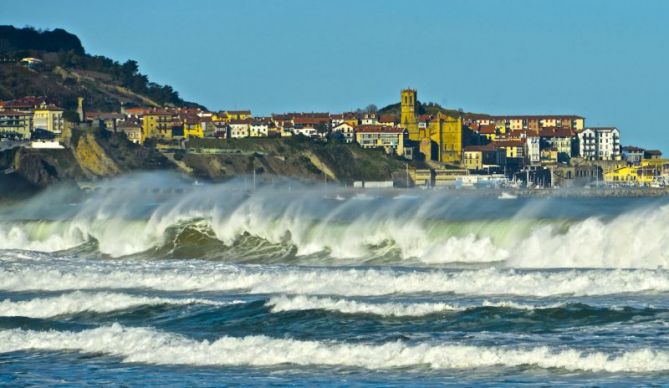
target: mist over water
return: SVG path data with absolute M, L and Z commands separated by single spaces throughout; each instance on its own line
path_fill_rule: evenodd
M 184 385 L 182 368 L 198 376 L 207 367 L 206 375 L 248 384 L 268 381 L 269 374 L 285 383 L 298 376 L 306 384 L 335 384 L 341 372 L 359 384 L 413 383 L 405 374 L 435 382 L 480 383 L 503 380 L 528 383 L 550 381 L 575 384 L 668 382 L 669 256 L 669 201 L 663 198 L 534 197 L 503 201 L 491 193 L 448 190 L 360 190 L 332 185 L 302 183 L 277 177 L 255 182 L 249 177 L 215 184 L 196 182 L 171 173 L 143 173 L 102 181 L 86 192 L 59 186 L 17 204 L 0 204 L 0 359 L 16 371 L 0 379 L 3 383 L 46 384 L 51 374 L 79 382 L 94 363 L 109 372 L 133 364 L 122 381 L 109 374 L 104 381 L 130 382 L 140 374 L 156 376 L 168 384 Z

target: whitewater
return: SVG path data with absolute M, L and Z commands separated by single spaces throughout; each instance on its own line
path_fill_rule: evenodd
M 144 384 L 150 380 L 165 385 L 221 384 L 256 385 L 301 383 L 306 385 L 541 384 L 603 385 L 612 384 L 669 384 L 669 200 L 662 198 L 617 198 L 541 196 L 502 200 L 494 193 L 459 190 L 358 190 L 334 185 L 310 184 L 276 178 L 254 184 L 250 177 L 204 185 L 175 174 L 143 173 L 96 182 L 94 190 L 82 191 L 70 186 L 55 186 L 36 196 L 0 206 L 0 384 L 19 385 Z

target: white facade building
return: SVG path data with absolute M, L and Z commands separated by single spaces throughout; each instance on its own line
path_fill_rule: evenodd
M 346 143 L 352 143 L 354 140 L 354 127 L 347 123 L 342 123 L 332 128 L 332 132 L 335 133 L 340 133 L 342 134 L 344 138 Z
M 270 126 L 268 122 L 260 121 L 252 121 L 249 126 L 249 133 L 250 137 L 267 137 L 269 134 L 269 128 Z
M 249 130 L 250 126 L 248 120 L 231 120 L 229 124 L 230 130 L 230 138 L 244 138 L 249 137 L 250 132 Z
M 531 164 L 536 164 L 540 163 L 541 156 L 540 149 L 540 136 L 527 136 L 526 139 L 526 150 L 525 150 L 528 161 Z
M 621 160 L 620 137 L 620 133 L 618 129 L 613 127 L 605 127 L 603 128 L 587 128 L 578 133 L 579 156 L 588 160 Z
M 63 110 L 52 105 L 47 105 L 46 103 L 42 103 L 39 107 L 34 110 L 33 115 L 33 128 L 45 130 L 58 134 L 62 133 L 64 122 L 63 117 L 62 119 Z
M 304 136 L 312 138 L 312 137 L 316 137 L 318 136 L 318 132 L 316 128 L 310 125 L 295 125 L 292 130 L 295 135 L 299 135 L 300 134 Z

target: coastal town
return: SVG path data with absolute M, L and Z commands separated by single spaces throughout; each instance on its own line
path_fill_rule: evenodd
M 247 139 L 299 137 L 315 142 L 336 142 L 368 149 L 381 149 L 387 154 L 406 162 L 407 178 L 402 186 L 494 187 L 509 186 L 540 188 L 607 186 L 661 188 L 669 185 L 669 160 L 663 159 L 661 151 L 623 145 L 621 131 L 615 127 L 589 127 L 584 116 L 572 114 L 554 115 L 497 115 L 475 114 L 445 109 L 433 104 L 420 104 L 417 90 L 402 89 L 399 96 L 399 104 L 380 109 L 373 106 L 353 112 L 332 113 L 320 112 L 279 113 L 256 117 L 251 110 L 231 110 L 209 111 L 201 108 L 170 106 L 120 106 L 117 111 L 101 112 L 87 110 L 85 98 L 78 98 L 76 110 L 68 111 L 58 106 L 46 96 L 31 96 L 0 102 L 0 147 L 17 146 L 33 148 L 65 149 L 74 130 L 100 130 L 123 134 L 131 142 L 142 146 L 158 148 L 161 152 L 202 152 L 203 148 L 215 153 L 218 145 L 234 139 Z M 399 186 L 396 182 L 367 182 L 365 187 L 384 187 Z M 39 58 L 25 58 L 25 66 L 39 65 Z M 366 182 L 355 182 L 358 187 L 364 187 Z

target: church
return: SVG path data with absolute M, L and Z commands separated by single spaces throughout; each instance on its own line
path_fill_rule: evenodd
M 419 149 L 427 161 L 434 161 L 449 164 L 460 164 L 462 157 L 463 127 L 461 118 L 455 118 L 444 114 L 440 112 L 435 115 L 419 115 L 417 96 L 417 91 L 412 89 L 403 89 L 401 93 L 401 112 L 400 125 L 408 131 L 409 140 L 419 143 Z

